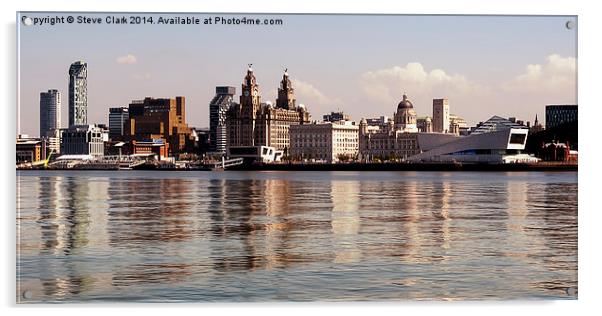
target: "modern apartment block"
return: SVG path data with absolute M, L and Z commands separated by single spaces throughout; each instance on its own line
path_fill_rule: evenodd
M 87 63 L 81 61 L 77 61 L 70 65 L 69 72 L 69 126 L 78 125 L 87 125 Z
M 227 134 L 227 128 L 226 124 L 227 116 L 227 111 L 234 102 L 234 96 L 237 88 L 229 86 L 218 86 L 216 89 L 216 94 L 209 104 L 210 120 L 210 132 L 209 136 L 210 140 L 210 151 L 215 152 L 224 153 L 226 152 Z

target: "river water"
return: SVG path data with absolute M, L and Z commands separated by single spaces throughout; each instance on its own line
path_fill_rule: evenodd
M 17 171 L 17 301 L 24 302 L 173 301 L 314 301 L 529 299 L 577 299 L 577 172 L 256 172 L 110 171 Z

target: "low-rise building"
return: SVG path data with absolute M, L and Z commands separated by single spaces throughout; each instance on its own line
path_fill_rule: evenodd
M 104 155 L 104 138 L 107 137 L 101 128 L 95 125 L 74 125 L 63 131 L 61 138 L 61 155 L 89 155 L 95 157 Z
M 430 116 L 427 116 L 423 117 L 418 117 L 417 120 L 417 127 L 419 132 L 428 133 L 432 133 L 433 131 L 432 120 Z
M 48 131 L 45 137 L 41 137 L 46 141 L 47 149 L 47 155 L 49 155 L 51 151 L 52 152 L 54 156 L 60 154 L 60 148 L 62 131 L 65 129 L 50 129 L 52 130 Z
M 523 152 L 528 134 L 528 128 L 500 117 L 495 116 L 480 124 L 469 136 L 458 136 L 451 134 L 428 134 L 418 133 L 417 138 L 417 143 L 420 153 L 410 157 L 406 160 L 413 162 L 462 163 L 481 163 L 496 164 L 500 163 L 537 162 L 538 159 Z
M 381 128 L 381 129 L 385 127 L 389 124 L 393 125 L 394 124 L 392 119 L 386 116 L 381 116 L 377 118 L 370 118 L 366 119 L 366 122 L 368 126 L 373 126 Z
M 326 122 L 348 121 L 352 120 L 351 119 L 351 116 L 341 111 L 338 112 L 332 112 L 329 114 L 323 115 L 323 121 Z
M 131 140 L 132 155 L 142 155 L 146 156 L 151 155 L 155 155 L 160 161 L 168 157 L 169 151 L 169 144 L 163 139 L 151 139 L 147 141 L 141 141 Z
M 354 159 L 357 157 L 359 148 L 359 127 L 351 122 L 347 121 L 337 121 L 339 122 L 316 123 L 312 124 L 294 125 L 290 126 L 291 158 L 295 160 L 311 160 L 328 162 L 330 163 Z
M 16 163 L 32 163 L 40 161 L 46 159 L 46 143 L 43 139 L 31 138 L 26 135 L 21 135 L 17 138 L 16 147 Z
M 456 135 L 468 135 L 469 127 L 466 121 L 462 118 L 454 114 L 450 114 L 449 117 L 449 123 L 450 121 L 449 129 L 449 133 Z

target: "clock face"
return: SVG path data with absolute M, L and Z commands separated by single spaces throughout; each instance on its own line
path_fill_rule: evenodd
M 258 93 L 257 90 L 254 90 L 253 92 L 253 96 L 257 96 Z
M 249 96 L 249 91 L 247 90 L 248 91 L 244 91 L 244 96 Z

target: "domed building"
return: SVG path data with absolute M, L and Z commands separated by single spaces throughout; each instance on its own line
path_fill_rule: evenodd
M 398 104 L 393 121 L 389 120 L 378 127 L 374 126 L 369 126 L 365 119 L 360 120 L 359 133 L 359 158 L 366 161 L 377 160 L 403 160 L 413 155 L 420 153 L 417 141 L 418 128 L 417 127 L 417 116 L 412 103 L 404 92 L 402 99 Z
M 394 120 L 395 124 L 395 129 L 399 131 L 406 132 L 418 132 L 417 123 L 417 116 L 412 103 L 404 92 L 402 101 L 399 102 L 395 116 Z

